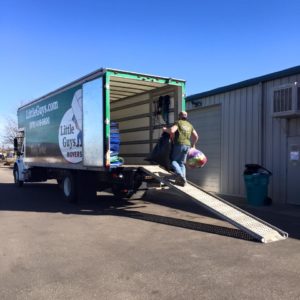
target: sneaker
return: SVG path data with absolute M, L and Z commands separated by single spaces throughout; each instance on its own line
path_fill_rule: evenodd
M 175 184 L 180 186 L 184 187 L 186 183 L 186 181 L 181 175 L 177 175 L 175 180 Z
M 164 177 L 164 179 L 174 184 L 176 180 L 177 176 L 175 175 L 168 175 Z

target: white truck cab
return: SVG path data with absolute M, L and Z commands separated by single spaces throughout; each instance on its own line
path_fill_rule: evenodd
M 15 184 L 22 186 L 26 178 L 25 174 L 27 169 L 24 163 L 25 145 L 25 138 L 24 129 L 20 129 L 18 132 L 17 136 L 14 140 L 14 150 L 17 156 L 17 158 L 15 162 L 13 172 Z

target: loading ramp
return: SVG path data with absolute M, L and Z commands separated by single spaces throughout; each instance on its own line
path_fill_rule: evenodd
M 162 183 L 177 191 L 185 196 L 187 196 L 214 214 L 218 215 L 222 219 L 228 222 L 251 236 L 255 239 L 263 243 L 268 243 L 286 239 L 289 234 L 272 225 L 256 217 L 226 201 L 223 199 L 205 191 L 193 183 L 189 182 L 183 187 L 174 184 L 166 178 L 172 174 L 159 166 L 155 165 L 144 165 L 140 167 L 143 171 L 152 176 Z

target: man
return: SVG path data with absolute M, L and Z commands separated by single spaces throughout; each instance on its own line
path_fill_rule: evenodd
M 186 185 L 186 171 L 185 164 L 188 152 L 190 147 L 194 148 L 198 140 L 198 135 L 196 131 L 193 127 L 191 123 L 187 121 L 187 112 L 181 111 L 179 114 L 179 118 L 177 122 L 170 128 L 163 127 L 163 131 L 169 133 L 174 142 L 171 158 L 172 160 L 172 166 L 176 174 L 175 180 L 175 184 L 182 186 Z

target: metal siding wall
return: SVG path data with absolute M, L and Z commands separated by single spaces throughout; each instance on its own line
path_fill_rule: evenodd
M 227 186 L 228 188 L 229 182 L 229 178 L 230 177 L 226 176 L 229 164 L 229 145 L 226 132 L 229 132 L 230 128 L 229 123 L 229 118 L 225 117 L 228 116 L 230 112 L 228 102 L 229 104 L 229 93 L 223 94 L 223 97 L 221 98 L 222 104 L 222 127 L 221 148 L 221 188 L 220 192 L 226 193 L 225 192 Z
M 236 183 L 234 180 L 234 162 L 236 158 L 235 147 L 237 146 L 235 142 L 235 121 L 237 116 L 236 115 L 235 110 L 236 104 L 235 97 L 236 91 L 233 91 L 229 93 L 229 102 L 226 104 L 229 105 L 229 115 L 224 117 L 229 117 L 229 130 L 227 133 L 228 151 L 229 149 L 228 164 L 227 175 L 229 179 L 228 185 L 227 188 L 228 189 L 227 193 L 234 194 L 235 194 L 234 189 L 235 185 L 236 187 Z
M 223 104 L 222 139 L 222 164 L 221 187 L 221 193 L 238 196 L 245 197 L 245 192 L 243 176 L 244 166 L 247 163 L 260 163 L 261 159 L 260 154 L 260 143 L 259 138 L 261 134 L 260 118 L 261 114 L 260 112 L 259 85 L 253 86 L 228 92 L 224 94 L 222 104 Z
M 279 202 L 283 195 L 282 189 L 286 190 L 285 189 L 285 183 L 280 181 L 280 165 L 285 163 L 276 161 L 280 157 L 281 151 L 280 144 L 281 128 L 281 124 L 286 121 L 283 119 L 274 119 L 272 116 L 272 110 L 273 88 L 284 83 L 279 79 L 265 83 L 264 88 L 264 97 L 266 105 L 264 110 L 265 130 L 264 140 L 265 144 L 264 163 L 265 167 L 271 170 L 273 174 L 270 183 L 269 194 L 274 202 Z M 283 156 L 283 161 L 285 160 L 285 156 Z
M 245 120 L 245 117 L 247 113 L 247 94 L 248 90 L 246 89 L 242 89 L 241 92 L 241 99 L 239 120 L 240 126 L 240 135 L 239 154 L 240 152 L 239 161 L 239 165 L 242 166 L 245 164 L 247 151 L 247 138 L 246 131 L 247 133 L 247 128 Z M 238 195 L 244 195 L 244 182 L 243 177 L 240 173 L 238 186 L 239 188 Z
M 289 129 L 289 136 L 299 136 L 300 134 L 300 118 L 296 118 L 298 119 L 294 119 L 290 120 Z
M 235 108 L 234 113 L 235 114 L 234 119 L 235 123 L 234 124 L 234 145 L 235 143 L 234 149 L 233 170 L 233 179 L 234 183 L 233 188 L 233 193 L 239 195 L 240 191 L 240 187 L 241 169 L 240 164 L 242 155 L 240 151 L 240 145 L 242 144 L 241 127 L 242 121 L 240 118 L 240 110 L 243 103 L 241 96 L 241 90 L 237 90 L 235 94 L 234 101 Z
M 288 121 L 285 119 L 277 119 L 272 117 L 273 88 L 284 84 L 296 82 L 300 80 L 300 75 L 296 76 L 292 76 L 270 81 L 264 84 L 264 97 L 265 101 L 264 116 L 264 163 L 266 167 L 272 171 L 273 175 L 270 182 L 269 194 L 275 203 L 286 203 L 286 187 L 287 165 L 287 138 L 288 134 L 299 134 L 300 130 L 300 119 L 292 119 Z
M 197 144 L 197 148 L 203 151 L 208 156 L 208 164 L 202 169 L 191 169 L 187 168 L 187 178 L 199 185 L 208 191 L 213 192 L 220 192 L 220 166 L 221 160 L 220 161 L 221 142 L 221 109 L 220 105 L 213 105 L 206 108 L 197 108 L 189 111 L 189 119 L 198 133 L 200 138 Z
M 222 104 L 221 155 L 221 172 L 220 193 L 244 197 L 245 191 L 243 177 L 244 165 L 247 163 L 261 163 L 261 145 L 260 140 L 261 134 L 261 113 L 260 90 L 260 85 L 256 85 L 237 90 L 231 91 L 226 93 L 215 95 L 201 99 L 203 107 L 218 104 Z
M 289 83 L 300 82 L 300 73 L 299 75 L 287 77 L 266 82 L 236 90 L 203 98 L 201 100 L 203 107 L 218 104 L 222 104 L 221 137 L 221 186 L 220 193 L 244 197 L 245 191 L 243 176 L 244 166 L 247 163 L 257 163 L 262 165 L 271 170 L 273 174 L 270 181 L 269 190 L 269 195 L 275 203 L 282 203 L 286 202 L 287 151 L 287 136 L 295 136 L 300 135 L 300 118 L 290 120 L 273 118 L 272 113 L 272 108 L 273 88 L 277 86 Z

